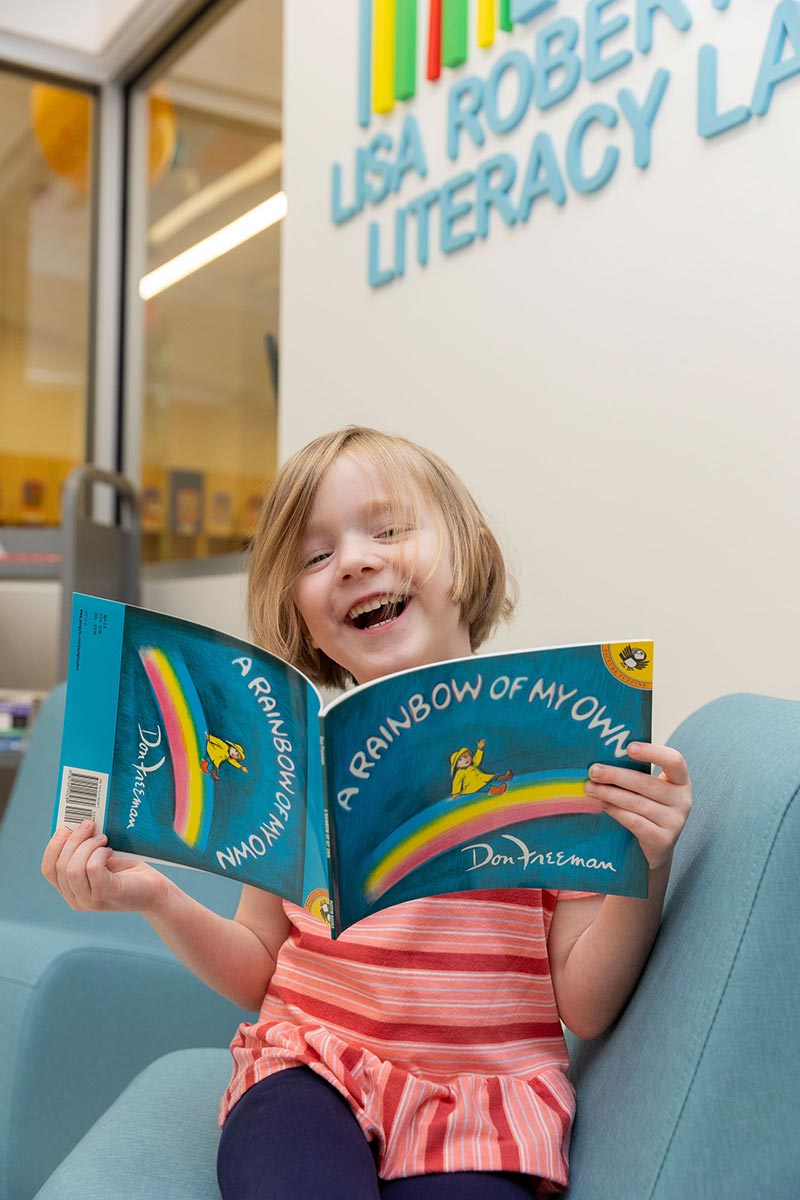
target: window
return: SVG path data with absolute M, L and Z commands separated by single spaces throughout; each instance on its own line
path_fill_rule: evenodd
M 241 0 L 163 70 L 153 72 L 133 91 L 132 174 L 138 182 L 131 200 L 131 267 L 138 292 L 131 357 L 136 360 L 126 404 L 140 416 L 137 453 L 129 446 L 128 473 L 139 473 L 145 562 L 206 558 L 243 549 L 252 531 L 263 485 L 275 469 L 278 382 L 280 221 L 287 205 L 281 187 L 281 6 L 278 0 Z
M 92 133 L 95 100 L 91 94 L 0 70 L 0 525 L 54 526 L 60 522 L 60 486 L 71 468 L 86 459 L 88 417 L 89 301 L 91 261 Z

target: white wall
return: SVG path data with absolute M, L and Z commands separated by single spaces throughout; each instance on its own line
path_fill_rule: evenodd
M 800 639 L 798 632 L 797 338 L 800 75 L 777 87 L 769 113 L 709 141 L 696 133 L 696 53 L 705 41 L 719 47 L 721 109 L 750 102 L 775 3 L 735 4 L 720 14 L 705 0 L 688 0 L 694 27 L 683 34 L 657 13 L 653 53 L 595 85 L 582 80 L 571 99 L 543 114 L 532 108 L 517 130 L 449 163 L 444 154 L 445 102 L 456 71 L 433 86 L 422 81 L 415 101 L 362 131 L 355 122 L 357 0 L 286 5 L 285 110 L 286 186 L 282 331 L 282 455 L 316 434 L 354 420 L 422 440 L 449 460 L 495 520 L 523 587 L 518 617 L 492 648 L 650 635 L 657 640 L 656 728 L 663 737 L 698 704 L 733 689 L 800 697 Z M 494 218 L 489 238 L 446 257 L 434 246 L 426 269 L 411 261 L 405 278 L 375 291 L 366 284 L 367 215 L 335 228 L 330 219 L 330 170 L 382 127 L 396 138 L 406 110 L 418 116 L 430 162 L 427 182 L 408 174 L 402 192 L 371 214 L 386 227 L 396 206 L 502 150 L 525 162 L 535 132 L 547 129 L 559 154 L 578 112 L 598 100 L 614 104 L 622 86 L 643 97 L 658 66 L 672 73 L 653 131 L 652 163 L 646 171 L 633 165 L 630 129 L 594 132 L 586 144 L 590 159 L 612 143 L 622 152 L 617 176 L 594 196 L 570 192 L 563 209 L 542 198 L 527 223 L 509 230 Z M 486 76 L 493 59 L 513 45 L 530 54 L 535 30 L 566 13 L 583 20 L 585 4 L 563 3 L 486 51 L 472 51 L 466 71 Z M 607 52 L 634 46 L 632 26 L 607 45 Z M 606 14 L 634 14 L 634 0 L 618 0 Z
M 146 607 L 221 630 L 233 636 L 248 639 L 246 614 L 246 575 L 238 573 L 181 578 L 170 578 L 146 572 L 142 584 L 142 604 Z

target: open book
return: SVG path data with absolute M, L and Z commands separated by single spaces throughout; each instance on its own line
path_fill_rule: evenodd
M 315 687 L 297 670 L 255 646 L 207 628 L 128 605 L 75 594 L 66 708 L 54 827 L 93 818 L 116 850 L 218 873 L 269 890 L 329 921 L 334 936 L 372 912 L 418 897 L 471 890 L 528 887 L 646 896 L 648 867 L 636 839 L 583 794 L 589 766 L 597 761 L 649 771 L 624 754 L 630 740 L 650 741 L 653 643 L 640 640 L 479 655 L 403 671 L 348 691 L 325 707 Z

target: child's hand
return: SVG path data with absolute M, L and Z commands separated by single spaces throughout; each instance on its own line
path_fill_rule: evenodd
M 652 871 L 668 862 L 691 809 L 691 786 L 687 765 L 680 753 L 672 748 L 644 743 L 630 743 L 627 748 L 628 756 L 638 761 L 652 763 L 662 768 L 661 775 L 655 776 L 632 770 L 597 764 L 590 768 L 590 780 L 584 787 L 588 797 L 601 801 L 602 809 L 635 835 Z
M 71 908 L 77 911 L 154 911 L 165 896 L 169 881 L 145 862 L 113 851 L 106 845 L 107 840 L 105 834 L 95 835 L 93 822 L 88 821 L 73 831 L 63 827 L 56 830 L 45 850 L 41 866 L 42 874 L 62 895 Z

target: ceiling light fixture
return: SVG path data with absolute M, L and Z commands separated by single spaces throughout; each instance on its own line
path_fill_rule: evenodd
M 283 160 L 282 143 L 278 141 L 272 143 L 250 159 L 192 194 L 154 223 L 148 232 L 148 240 L 151 245 L 160 245 L 176 234 L 187 225 L 230 198 L 239 191 L 258 183 L 279 171 Z
M 283 219 L 287 210 L 287 196 L 282 190 L 235 220 L 147 274 L 139 281 L 140 298 L 146 301 Z

